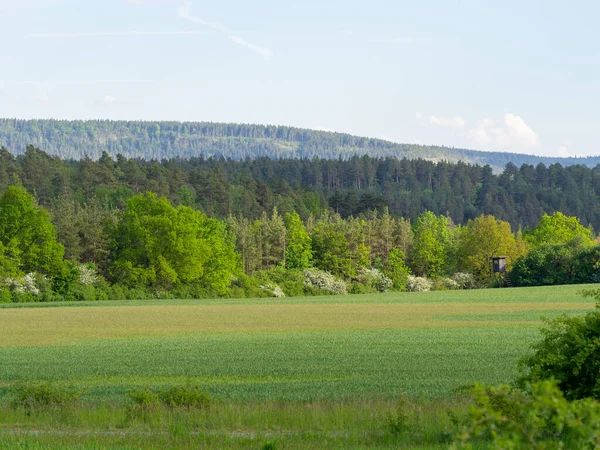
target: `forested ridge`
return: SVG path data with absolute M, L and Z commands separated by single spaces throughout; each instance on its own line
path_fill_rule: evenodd
M 510 161 L 517 166 L 560 163 L 564 166 L 582 164 L 592 167 L 600 163 L 600 157 L 574 158 L 544 157 L 503 152 L 486 152 L 448 147 L 393 143 L 385 140 L 353 136 L 348 134 L 320 131 L 284 126 L 273 126 L 200 122 L 157 122 L 97 120 L 83 121 L 0 119 L 0 146 L 5 146 L 17 154 L 23 153 L 28 145 L 33 145 L 64 159 L 80 159 L 86 156 L 97 160 L 104 151 L 113 158 L 120 154 L 128 158 L 157 159 L 204 157 L 223 157 L 236 160 L 265 157 L 274 159 L 295 158 L 349 159 L 353 157 L 366 155 L 376 158 L 417 158 L 453 162 L 461 161 L 483 165 L 488 164 L 499 171 Z

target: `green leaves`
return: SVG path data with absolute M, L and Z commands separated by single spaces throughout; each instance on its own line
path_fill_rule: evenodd
M 132 285 L 141 284 L 148 286 L 167 288 L 180 284 L 198 283 L 222 292 L 228 287 L 231 275 L 238 269 L 238 258 L 222 223 L 205 217 L 202 213 L 185 206 L 173 207 L 167 199 L 149 193 L 131 198 L 121 219 L 113 231 L 113 262 L 109 270 L 114 281 Z
M 566 216 L 559 211 L 550 216 L 545 213 L 536 227 L 524 234 L 524 239 L 534 247 L 538 247 L 550 244 L 565 244 L 579 237 L 583 245 L 590 245 L 594 243 L 591 231 L 580 223 L 578 217 L 570 217 Z
M 286 267 L 290 269 L 306 269 L 310 267 L 312 259 L 312 241 L 298 213 L 287 213 L 285 221 L 287 232 L 286 263 Z
M 32 196 L 23 187 L 10 186 L 0 198 L 0 270 L 2 275 L 14 275 L 17 270 L 22 273 L 37 272 L 48 274 L 54 274 L 61 270 L 64 248 L 57 241 L 56 230 L 51 222 L 49 213 L 45 210 L 37 207 Z

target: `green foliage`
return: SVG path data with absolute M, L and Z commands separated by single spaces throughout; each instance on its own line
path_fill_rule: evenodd
M 524 233 L 524 239 L 534 247 L 544 246 L 550 244 L 566 244 L 578 238 L 581 240 L 582 245 L 590 245 L 594 243 L 591 231 L 582 225 L 577 217 L 569 217 L 560 212 L 556 212 L 550 216 L 546 214 L 543 215 L 536 227 Z
M 355 263 L 351 256 L 349 243 L 343 231 L 340 226 L 341 221 L 334 222 L 320 222 L 313 231 L 312 238 L 315 266 L 320 269 L 340 277 L 351 278 L 356 274 Z
M 285 221 L 287 232 L 286 263 L 286 267 L 292 269 L 306 269 L 310 267 L 312 259 L 312 254 L 311 239 L 298 213 L 294 212 L 292 213 L 287 213 Z
M 3 194 L 0 198 L 0 268 L 7 270 L 6 275 L 14 275 L 16 270 L 22 273 L 40 272 L 44 274 L 52 275 L 61 269 L 64 249 L 57 241 L 56 231 L 50 220 L 50 214 L 45 210 L 37 207 L 32 196 L 23 187 L 11 186 Z
M 570 448 L 575 449 L 596 449 L 600 444 L 600 403 L 590 399 L 569 403 L 553 381 L 541 381 L 532 385 L 530 396 L 508 386 L 490 387 L 476 384 L 473 390 L 474 403 L 470 410 L 466 424 L 456 432 L 454 448 L 477 448 L 486 443 L 486 448 L 501 449 L 537 449 L 541 450 Z
M 510 273 L 510 279 L 515 286 L 531 286 L 554 285 L 587 282 L 593 281 L 597 271 L 596 267 L 600 266 L 600 260 L 595 260 L 597 253 L 594 252 L 595 247 L 583 246 L 579 237 L 565 244 L 549 244 L 533 248 L 529 253 L 516 261 Z M 577 262 L 581 254 L 582 260 Z
M 177 408 L 195 408 L 199 409 L 206 408 L 211 404 L 211 398 L 198 384 L 188 384 L 186 385 L 172 386 L 158 391 L 158 396 L 161 402 L 168 407 Z
M 492 272 L 491 257 L 508 257 L 509 268 L 511 263 L 527 252 L 522 240 L 517 240 L 511 230 L 510 224 L 488 215 L 476 217 L 468 222 L 462 234 L 459 252 L 459 265 L 465 271 L 473 274 L 477 281 L 489 283 L 492 278 Z
M 211 402 L 210 396 L 197 384 L 189 383 L 185 385 L 176 385 L 156 390 L 153 390 L 147 387 L 132 389 L 126 392 L 133 405 L 143 408 L 152 409 L 161 405 L 173 408 L 188 408 L 203 409 L 208 407 Z
M 113 250 L 114 258 L 111 268 L 111 275 L 114 281 L 135 285 L 170 288 L 181 283 L 186 284 L 197 283 L 213 288 L 219 292 L 224 292 L 229 284 L 231 277 L 238 267 L 237 257 L 223 224 L 213 219 L 208 219 L 201 213 L 185 206 L 173 207 L 167 199 L 149 193 L 131 198 L 128 202 L 122 217 L 113 232 Z
M 12 407 L 22 407 L 30 410 L 46 407 L 50 407 L 63 406 L 77 402 L 84 393 L 70 386 L 66 386 L 45 382 L 32 381 L 28 382 L 22 382 L 16 385 L 12 389 L 13 396 Z
M 414 234 L 414 239 L 412 261 L 412 265 L 413 271 L 421 275 L 434 277 L 442 274 L 450 252 L 453 232 L 451 224 L 445 216 L 437 216 L 431 212 L 427 211 L 418 217 L 413 228 Z
M 533 353 L 522 360 L 521 364 L 526 371 L 520 382 L 534 382 L 551 378 L 556 380 L 560 388 L 568 399 L 580 399 L 590 397 L 600 400 L 600 308 L 581 317 L 562 317 L 547 322 L 547 326 L 542 329 L 542 339 L 533 345 Z M 590 291 L 586 294 L 600 297 L 600 291 Z
M 411 274 L 411 269 L 405 265 L 405 255 L 398 249 L 393 249 L 390 253 L 387 262 L 387 267 L 386 274 L 392 281 L 394 290 L 399 291 L 406 291 L 407 289 L 408 278 Z

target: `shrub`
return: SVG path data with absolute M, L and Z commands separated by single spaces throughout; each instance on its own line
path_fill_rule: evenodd
M 268 284 L 263 286 L 259 286 L 260 288 L 261 289 L 268 293 L 272 297 L 280 298 L 284 298 L 285 294 L 281 288 L 277 285 L 272 284 Z
M 475 278 L 472 274 L 463 272 L 459 272 L 452 275 L 451 278 L 453 281 L 457 283 L 459 289 L 475 289 L 477 286 Z
M 314 288 L 330 293 L 338 295 L 343 295 L 347 294 L 347 284 L 343 281 L 324 271 L 316 269 L 308 269 L 303 272 L 305 279 L 305 285 Z
M 533 345 L 534 353 L 522 359 L 521 365 L 528 372 L 520 379 L 521 383 L 530 382 L 553 378 L 568 399 L 579 399 L 590 397 L 600 400 L 600 308 L 581 317 L 563 317 L 547 322 L 547 327 L 542 330 L 543 339 Z M 599 296 L 598 291 L 590 291 L 587 295 Z
M 484 441 L 491 444 L 481 448 L 509 449 L 561 449 L 565 448 L 590 449 L 598 448 L 600 441 L 600 403 L 590 399 L 571 402 L 567 401 L 553 381 L 543 381 L 532 385 L 529 395 L 508 386 L 490 387 L 476 384 L 472 392 L 474 401 L 465 424 L 456 431 L 454 448 L 473 448 L 472 443 Z
M 392 281 L 393 289 L 399 291 L 406 291 L 407 289 L 408 278 L 411 274 L 410 268 L 406 266 L 404 253 L 397 249 L 393 249 L 389 254 L 387 263 L 388 267 L 386 273 Z
M 358 282 L 366 286 L 372 287 L 380 292 L 385 292 L 390 289 L 393 285 L 393 281 L 387 276 L 377 269 L 375 268 L 360 268 L 358 272 Z
M 129 390 L 127 393 L 134 406 L 141 409 L 150 410 L 162 405 L 172 408 L 194 408 L 198 409 L 207 408 L 211 402 L 210 396 L 196 384 L 189 384 L 181 386 L 174 386 L 156 391 L 154 391 L 147 387 Z
M 40 294 L 40 290 L 36 283 L 36 273 L 30 273 L 22 277 L 18 278 L 12 277 L 7 277 L 2 280 L 2 285 L 6 287 L 10 291 L 17 294 L 30 294 L 36 296 Z
M 439 278 L 435 280 L 434 285 L 434 290 L 457 290 L 460 288 L 459 287 L 458 283 L 450 278 Z
M 78 401 L 82 394 L 82 392 L 71 387 L 56 385 L 49 382 L 24 382 L 17 384 L 14 388 L 14 397 L 12 403 L 13 407 L 24 407 L 28 409 L 34 409 L 42 407 L 57 406 L 63 406 L 68 404 L 72 404 Z
M 410 416 L 408 408 L 408 401 L 406 397 L 401 394 L 396 405 L 395 410 L 389 413 L 386 417 L 386 427 L 389 432 L 396 435 L 408 430 L 410 426 Z
M 158 396 L 161 402 L 168 407 L 177 408 L 194 408 L 199 409 L 206 408 L 210 405 L 211 399 L 209 395 L 196 384 L 190 384 L 182 386 L 173 386 L 169 388 L 160 390 L 158 392 Z
M 147 387 L 132 389 L 127 391 L 127 395 L 134 405 L 144 408 L 151 408 L 158 407 L 160 403 L 159 396 L 155 392 L 151 390 Z
M 410 292 L 423 292 L 430 291 L 433 287 L 433 283 L 426 278 L 413 276 L 409 276 L 407 282 L 407 290 Z
M 92 264 L 81 264 L 78 266 L 79 276 L 79 283 L 84 286 L 88 286 L 96 284 L 99 280 L 99 276 L 98 276 L 96 267 Z

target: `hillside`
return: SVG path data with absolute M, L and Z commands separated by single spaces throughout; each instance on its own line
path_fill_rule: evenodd
M 119 154 L 129 158 L 155 159 L 221 156 L 237 160 L 248 158 L 268 157 L 276 159 L 285 158 L 303 158 L 348 159 L 354 156 L 389 157 L 400 158 L 457 161 L 483 165 L 488 164 L 497 170 L 511 162 L 518 166 L 559 163 L 564 166 L 582 164 L 593 167 L 600 163 L 600 156 L 583 158 L 553 158 L 502 152 L 487 152 L 445 147 L 395 143 L 387 141 L 336 133 L 281 126 L 272 126 L 199 122 L 153 122 L 96 120 L 90 121 L 34 120 L 0 119 L 0 147 L 5 147 L 15 154 L 22 154 L 28 145 L 33 145 L 52 155 L 67 159 L 81 159 L 85 154 L 96 160 L 105 151 L 114 158 Z

